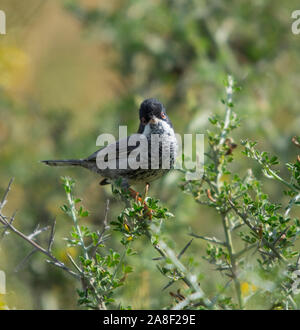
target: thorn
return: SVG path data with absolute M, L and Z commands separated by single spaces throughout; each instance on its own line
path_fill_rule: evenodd
M 182 250 L 177 257 L 179 260 L 181 257 L 186 251 L 191 244 L 193 240 L 192 238 Z

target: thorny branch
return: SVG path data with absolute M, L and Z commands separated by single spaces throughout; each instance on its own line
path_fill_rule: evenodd
M 49 249 L 45 249 L 34 240 L 37 235 L 46 230 L 50 227 L 46 227 L 41 229 L 36 229 L 31 235 L 26 235 L 20 231 L 13 225 L 13 221 L 16 214 L 14 214 L 9 218 L 2 213 L 3 207 L 6 203 L 8 194 L 10 190 L 13 179 L 11 179 L 5 192 L 1 202 L 0 211 L 0 222 L 4 227 L 4 233 L 9 230 L 17 235 L 32 246 L 34 247 L 34 251 L 37 250 L 49 258 L 48 262 L 49 262 L 60 268 L 64 270 L 71 275 L 76 278 L 80 278 L 80 276 L 67 267 L 64 263 L 59 260 L 53 255 Z M 32 255 L 33 251 L 22 261 L 22 266 L 27 259 Z M 52 245 L 51 240 L 53 240 L 53 237 L 51 237 L 49 242 L 48 247 Z M 4 236 L 3 234 L 2 232 L 2 236 Z
M 91 278 L 86 278 L 84 272 L 76 263 L 70 254 L 67 253 L 69 260 L 76 270 L 76 272 L 73 271 L 62 262 L 55 257 L 51 252 L 54 241 L 56 221 L 54 220 L 51 226 L 47 226 L 42 228 L 37 227 L 31 234 L 27 235 L 16 228 L 13 224 L 15 213 L 10 217 L 5 216 L 2 212 L 4 206 L 7 202 L 7 197 L 12 185 L 13 180 L 11 179 L 5 192 L 0 204 L 0 222 L 3 226 L 3 231 L 1 234 L 0 241 L 3 239 L 7 231 L 11 231 L 28 243 L 34 248 L 21 262 L 15 269 L 15 271 L 20 270 L 33 254 L 39 251 L 47 257 L 46 261 L 62 269 L 77 279 L 81 281 L 83 288 L 88 284 L 94 290 L 99 302 L 99 309 L 106 309 L 103 299 L 98 293 Z M 102 232 L 98 232 L 99 236 L 98 242 L 95 247 L 94 245 L 89 256 L 87 247 L 83 245 L 84 252 L 88 258 L 94 258 L 98 247 L 105 239 L 105 231 L 109 228 L 108 223 L 109 199 L 106 206 Z M 50 234 L 47 246 L 47 249 L 43 247 L 35 241 L 36 236 L 50 229 Z M 76 218 L 74 204 L 71 195 L 69 199 L 71 208 L 73 211 L 72 215 Z
M 236 207 L 234 203 L 230 200 L 229 201 L 229 202 L 232 208 L 235 212 L 244 222 L 255 234 L 258 234 L 258 231 L 255 226 L 252 225 L 248 218 L 247 214 L 241 213 Z M 270 249 L 278 259 L 282 261 L 287 262 L 287 261 L 283 255 L 279 252 L 277 250 L 273 244 L 270 244 L 267 240 L 262 237 L 262 243 Z

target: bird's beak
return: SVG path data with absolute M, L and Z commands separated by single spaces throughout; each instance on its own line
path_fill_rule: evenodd
M 150 119 L 149 123 L 152 124 L 157 125 L 158 123 L 158 118 L 154 116 Z

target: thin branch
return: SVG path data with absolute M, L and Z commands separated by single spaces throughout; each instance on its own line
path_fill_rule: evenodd
M 261 163 L 262 166 L 265 171 L 268 175 L 268 176 L 272 177 L 276 180 L 287 186 L 289 188 L 294 192 L 297 192 L 297 188 L 299 191 L 299 188 L 288 182 L 279 176 L 275 171 L 271 169 L 268 165 Z
M 172 280 L 166 284 L 162 289 L 162 291 L 163 291 L 170 287 L 170 286 L 176 282 L 175 280 Z
M 0 205 L 0 222 L 4 227 L 4 234 L 5 236 L 5 231 L 9 229 L 11 231 L 20 237 L 34 247 L 34 250 L 23 260 L 22 264 L 34 253 L 38 250 L 49 258 L 52 263 L 59 267 L 63 269 L 71 275 L 79 279 L 79 275 L 71 270 L 67 267 L 53 255 L 49 251 L 45 249 L 32 239 L 36 236 L 47 229 L 47 227 L 38 230 L 38 226 L 36 229 L 31 235 L 27 236 L 20 231 L 15 227 L 14 228 L 13 223 L 15 216 L 15 212 L 9 220 L 1 212 L 3 207 L 6 203 L 7 196 L 11 188 L 12 183 L 14 179 L 11 179 L 5 192 Z
M 192 238 L 187 244 L 178 255 L 177 258 L 180 259 L 181 257 L 186 251 L 191 244 L 193 240 Z
M 286 207 L 285 217 L 288 217 L 291 210 L 294 204 L 295 205 L 298 201 L 299 199 L 300 201 L 300 193 L 298 193 L 295 197 L 291 199 L 287 208 Z
M 70 205 L 70 214 L 72 219 L 77 233 L 79 238 L 80 243 L 85 259 L 89 259 L 87 248 L 85 245 L 84 240 L 78 221 L 76 213 L 77 213 L 75 203 L 72 195 L 70 191 L 66 191 L 66 193 L 69 205 Z
M 284 239 L 284 236 L 290 227 L 291 226 L 287 226 L 284 230 L 284 231 L 281 232 L 273 243 L 274 247 L 276 245 L 278 241 L 280 241 L 283 237 Z
M 232 281 L 232 279 L 230 279 L 224 286 L 216 296 L 212 298 L 211 302 L 214 304 L 216 304 L 218 300 L 219 297 L 224 293 L 231 283 Z
M 11 186 L 13 182 L 14 178 L 11 178 L 7 187 L 4 194 L 0 204 L 0 212 L 1 212 L 7 201 L 7 196 L 11 188 Z
M 231 112 L 232 112 L 231 108 L 233 91 L 233 86 L 234 82 L 232 76 L 228 76 L 228 85 L 226 89 L 227 100 L 226 107 L 226 112 L 223 130 L 222 129 L 221 136 L 218 146 L 220 146 L 219 147 L 223 145 L 226 139 L 228 130 L 231 120 Z
M 299 252 L 296 264 L 296 269 L 299 269 L 300 267 L 300 254 Z
M 189 273 L 185 267 L 179 260 L 176 256 L 173 250 L 168 247 L 164 241 L 160 241 L 161 248 L 165 251 L 165 256 L 168 257 L 179 272 L 185 276 L 181 277 L 184 278 L 189 287 L 193 289 L 196 293 L 192 294 L 195 299 L 203 298 L 205 305 L 209 307 L 209 308 L 213 308 L 213 306 L 208 298 L 206 298 L 203 291 L 200 287 L 197 281 L 197 277 Z
M 236 253 L 234 255 L 236 259 L 238 258 L 248 251 L 257 246 L 257 243 L 253 243 L 253 244 L 247 246 L 243 249 Z
M 35 247 L 19 264 L 19 265 L 16 266 L 14 270 L 15 272 L 19 272 L 25 264 L 30 258 L 34 253 L 38 251 Z
M 110 201 L 111 200 L 107 199 L 105 212 L 104 219 L 103 224 L 104 222 L 104 228 L 108 227 L 108 216 Z
M 230 268 L 232 275 L 238 300 L 239 305 L 241 310 L 243 307 L 243 302 L 241 290 L 240 282 L 237 276 L 237 264 L 234 250 L 233 245 L 231 233 L 229 224 L 229 220 L 227 216 L 224 214 L 222 214 L 222 221 L 226 240 L 226 244 L 230 259 L 231 266 Z
M 54 243 L 55 228 L 56 224 L 56 219 L 54 219 L 52 224 L 51 229 L 49 240 L 48 247 L 48 251 L 51 252 L 53 243 Z
M 265 163 L 262 157 L 252 146 L 252 148 L 248 148 L 247 146 L 247 148 L 251 154 L 249 157 L 256 160 L 261 166 L 264 174 L 267 177 L 272 179 L 272 178 L 280 182 L 286 186 L 291 190 L 297 194 L 300 189 L 300 187 L 299 187 L 288 182 L 277 174 L 274 170 L 273 171 L 269 165 L 270 164 Z
M 107 199 L 106 206 L 103 223 L 103 228 L 101 232 L 101 233 L 98 234 L 98 240 L 96 245 L 95 245 L 90 253 L 91 258 L 94 258 L 98 247 L 99 247 L 99 245 L 103 243 L 104 239 L 104 236 L 103 236 L 106 230 L 107 230 L 111 227 L 108 226 L 108 218 L 109 206 L 110 202 L 109 199 Z
M 232 208 L 235 212 L 245 223 L 253 232 L 257 234 L 256 226 L 255 228 L 248 219 L 248 217 L 247 215 L 242 213 L 239 211 L 231 200 L 228 200 Z M 287 261 L 283 255 L 277 251 L 275 247 L 271 244 L 263 237 L 262 238 L 262 243 L 272 250 L 272 251 L 277 257 L 280 260 L 287 262 Z
M 14 233 L 20 237 L 42 253 L 47 256 L 50 260 L 50 262 L 63 269 L 71 275 L 77 278 L 81 277 L 76 273 L 72 271 L 67 267 L 65 266 L 63 262 L 60 261 L 55 257 L 48 251 L 42 247 L 37 243 L 21 232 L 8 222 L 2 214 L 0 214 L 0 223 L 1 223 L 6 226 Z
M 221 194 L 222 184 L 221 179 L 223 172 L 220 168 L 222 167 L 222 162 L 220 162 L 220 150 L 226 141 L 231 122 L 232 111 L 233 91 L 234 82 L 233 78 L 229 74 L 228 79 L 228 84 L 226 88 L 226 110 L 224 124 L 217 147 L 218 152 L 216 156 L 217 171 L 217 175 L 215 181 L 217 189 L 217 194 Z M 227 215 L 228 209 L 226 212 L 222 212 L 221 215 L 225 238 L 225 245 L 228 251 L 229 256 L 230 260 L 230 268 L 235 287 L 235 289 L 240 309 L 244 308 L 243 307 L 243 302 L 241 290 L 240 282 L 237 275 L 237 261 L 236 261 L 234 249 L 231 232 L 232 231 L 230 223 L 230 220 Z
M 198 292 L 194 292 L 196 293 L 193 293 L 173 307 L 172 310 L 182 310 L 191 303 L 196 300 L 202 298 L 201 294 Z M 212 306 L 213 306 L 213 303 L 208 304 Z
M 190 240 L 187 244 L 178 255 L 177 258 L 180 259 L 183 254 L 184 254 L 187 249 L 191 244 L 193 240 L 194 239 Z M 162 257 L 158 257 L 152 258 L 153 261 L 157 261 L 162 260 L 166 257 L 164 256 L 160 256 Z M 160 251 L 162 250 L 157 250 Z
M 31 240 L 43 232 L 48 230 L 49 228 L 49 226 L 44 227 L 40 229 L 38 229 L 39 227 L 39 225 L 38 225 L 32 234 L 28 235 L 28 238 Z
M 210 237 L 198 235 L 193 233 L 188 234 L 193 237 L 202 239 L 212 243 L 224 246 L 226 246 L 226 243 L 214 237 Z
M 1 232 L 0 241 L 1 242 L 5 235 L 7 231 L 8 227 L 8 225 L 5 225 L 2 234 Z M 16 210 L 11 217 L 9 221 L 10 224 L 12 224 L 15 218 L 16 212 Z
M 231 227 L 231 232 L 245 225 L 246 224 L 242 222 L 240 223 L 234 224 L 232 228 Z
M 68 252 L 66 253 L 69 259 L 74 267 L 78 272 L 80 275 L 82 272 L 81 268 L 76 264 L 76 263 L 70 254 Z

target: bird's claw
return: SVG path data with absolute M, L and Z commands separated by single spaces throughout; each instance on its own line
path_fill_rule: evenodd
M 145 203 L 145 199 L 147 196 L 148 191 L 149 187 L 149 184 L 147 184 L 145 190 L 145 194 L 143 199 L 138 192 L 131 188 L 129 188 L 129 192 L 132 198 L 135 199 L 136 202 L 139 202 L 143 204 L 144 206 L 144 211 L 143 213 L 150 219 L 148 220 L 152 220 L 152 215 L 153 211 L 148 207 L 146 201 Z

